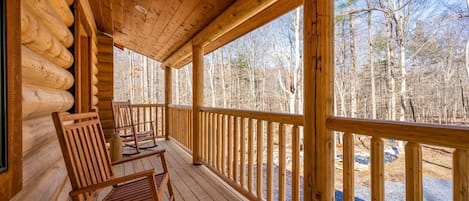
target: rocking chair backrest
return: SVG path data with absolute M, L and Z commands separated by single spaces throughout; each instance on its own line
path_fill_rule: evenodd
M 113 177 L 114 173 L 113 173 L 110 159 L 106 149 L 105 140 L 99 117 L 97 112 L 73 114 L 59 113 L 55 112 L 52 114 L 58 137 L 73 190 L 93 184 L 108 180 Z M 74 198 L 74 200 L 86 200 L 90 197 L 94 197 L 96 192 L 84 194 L 82 198 Z
M 133 126 L 134 126 L 132 109 L 130 101 L 112 101 L 111 105 L 112 105 L 113 116 L 116 132 L 118 132 L 118 130 L 127 129 L 134 129 Z

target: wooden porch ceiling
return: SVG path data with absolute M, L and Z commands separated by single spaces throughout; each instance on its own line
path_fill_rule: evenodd
M 190 62 L 192 43 L 199 45 L 206 46 L 204 53 L 206 54 L 226 44 L 264 24 L 301 5 L 302 0 L 197 0 L 90 0 L 91 7 L 99 30 L 113 36 L 115 45 L 119 47 L 124 47 L 132 50 L 161 62 L 168 66 L 175 67 L 180 67 Z
M 125 47 L 160 61 L 162 61 L 178 48 L 191 38 L 231 4 L 234 0 L 162 0 L 89 0 L 95 17 L 98 29 L 112 36 L 116 45 Z

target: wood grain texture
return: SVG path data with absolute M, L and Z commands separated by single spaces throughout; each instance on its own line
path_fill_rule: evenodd
M 469 200 L 469 152 L 468 150 L 456 149 L 453 154 L 453 177 L 454 181 L 453 192 L 453 200 L 456 201 L 460 201 Z
M 20 150 L 22 149 L 22 126 L 21 128 L 22 120 L 21 118 L 22 112 L 21 104 L 17 104 L 21 101 L 21 93 L 22 83 L 18 80 L 21 80 L 21 66 L 20 51 L 21 39 L 18 33 L 20 32 L 20 2 L 15 0 L 6 0 L 1 2 L 5 8 L 6 13 L 4 13 L 6 17 L 5 25 L 6 39 L 5 44 L 8 51 L 6 53 L 6 66 L 4 67 L 7 74 L 6 86 L 7 94 L 7 101 L 6 105 L 8 108 L 7 114 L 8 120 L 7 124 L 8 128 L 7 135 L 8 145 L 8 171 L 0 173 L 0 200 L 8 200 L 21 190 L 23 183 L 22 179 L 23 175 L 22 169 L 23 165 L 22 160 L 22 154 Z
M 49 5 L 48 1 L 32 0 L 23 0 L 22 3 L 36 18 L 38 21 L 48 29 L 50 33 L 54 35 L 65 47 L 69 48 L 73 44 L 74 40 L 73 34 L 71 32 L 67 27 L 66 22 L 62 21 L 54 9 Z
M 423 201 L 423 193 L 422 160 L 422 152 L 421 147 L 418 143 L 408 142 L 405 146 L 405 165 L 406 167 L 405 171 L 406 185 L 406 200 Z
M 43 57 L 37 54 L 28 48 L 22 45 L 21 60 L 22 58 L 22 70 L 29 73 L 23 73 L 22 76 L 23 83 L 33 85 L 51 88 L 63 90 L 66 90 L 73 86 L 74 82 L 74 76 L 68 71 L 54 64 Z
M 172 69 L 169 67 L 164 67 L 165 89 L 165 112 L 165 120 L 164 124 L 166 128 L 169 128 L 170 122 L 170 118 L 169 107 L 168 107 L 171 103 L 172 105 Z M 167 129 L 166 130 L 165 135 L 166 140 L 168 140 L 170 134 Z
M 69 27 L 74 24 L 74 17 L 72 12 L 67 1 L 68 0 L 48 0 L 48 1 L 50 5 L 54 10 L 55 12 L 65 24 L 66 25 Z
M 469 131 L 468 127 L 445 125 L 428 124 L 404 122 L 388 121 L 374 120 L 356 119 L 340 117 L 329 117 L 326 123 L 328 128 L 332 130 L 347 132 L 358 133 L 371 136 L 385 138 L 390 138 L 400 140 L 420 143 L 454 148 L 469 149 L 469 138 L 466 136 Z
M 44 27 L 40 24 L 32 14 L 23 6 L 21 8 L 21 39 L 23 44 L 32 50 L 51 61 L 59 66 L 66 68 L 70 67 L 73 63 L 74 59 L 72 54 L 68 51 L 64 45 Z
M 113 130 L 114 126 L 112 117 L 111 102 L 114 96 L 113 91 L 113 87 L 108 87 L 113 85 L 114 81 L 113 68 L 113 55 L 112 53 L 113 39 L 101 33 L 97 35 L 97 42 L 98 63 L 96 66 L 99 72 L 96 76 L 98 81 L 96 85 L 98 92 L 96 96 L 100 101 L 97 105 L 99 109 L 99 114 L 103 123 L 103 128 L 105 131 L 106 138 L 110 138 L 113 134 Z M 105 125 L 104 122 L 108 122 Z
M 354 164 L 355 160 L 354 155 L 354 147 L 355 149 L 354 140 L 354 135 L 350 133 L 344 133 L 343 140 L 344 140 L 343 147 L 343 200 L 346 201 L 353 201 L 355 200 L 354 191 L 355 191 L 354 186 L 354 169 L 355 171 Z
M 22 115 L 23 119 L 29 119 L 46 115 L 50 115 L 51 112 L 59 111 L 62 112 L 66 111 L 72 107 L 74 103 L 74 98 L 71 93 L 66 91 L 47 88 L 37 86 L 29 85 L 24 85 L 22 91 L 22 111 Z
M 327 0 L 305 0 L 303 5 L 304 11 L 304 100 L 304 195 L 304 200 L 333 200 L 334 192 L 334 171 L 333 140 L 331 131 L 326 126 L 326 121 L 333 113 L 333 95 L 334 87 L 333 83 L 334 67 L 334 25 L 333 21 L 334 17 L 334 2 Z
M 179 49 L 168 57 L 164 59 L 164 64 L 172 66 L 171 64 L 179 63 L 183 59 L 190 55 L 190 51 L 188 51 L 188 46 L 192 44 L 204 46 L 210 42 L 218 38 L 222 35 L 231 30 L 248 19 L 269 6 L 273 4 L 277 0 L 261 0 L 257 1 L 245 0 L 240 0 L 235 2 L 222 13 L 219 15 L 206 27 Z
M 303 125 L 303 120 L 302 115 L 298 115 L 282 113 L 263 112 L 257 111 L 241 110 L 233 109 L 217 108 L 205 107 L 201 107 L 201 111 L 214 113 L 233 116 L 234 116 L 257 119 L 267 121 L 277 122 L 281 122 L 287 124 L 291 124 L 301 126 Z
M 371 173 L 371 200 L 376 201 L 383 201 L 384 199 L 384 143 L 382 139 L 378 137 L 372 137 L 371 142 L 370 156 L 371 160 L 370 175 Z
M 268 23 L 282 15 L 301 5 L 303 1 L 299 0 L 279 0 L 275 2 L 275 3 L 239 25 L 208 44 L 205 48 L 205 54 L 208 54 L 213 51 L 237 39 L 259 27 L 260 27 Z M 171 63 L 171 66 L 175 68 L 180 68 L 191 62 L 191 58 L 188 54 L 186 58 L 180 58 L 178 63 Z
M 200 151 L 200 147 L 199 118 L 198 114 L 203 103 L 204 92 L 203 88 L 204 74 L 203 67 L 204 69 L 203 47 L 194 45 L 192 49 L 193 53 L 192 85 L 193 96 L 192 99 L 192 110 L 194 114 L 192 118 L 193 132 L 193 139 L 192 143 L 193 149 L 193 164 L 200 164 L 201 160 Z

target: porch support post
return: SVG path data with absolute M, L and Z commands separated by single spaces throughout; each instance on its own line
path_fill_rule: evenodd
M 200 127 L 199 120 L 199 114 L 200 108 L 203 104 L 203 69 L 204 65 L 203 56 L 203 47 L 200 45 L 195 45 L 195 43 L 192 47 L 193 65 L 193 71 L 192 73 L 193 77 L 192 82 L 193 100 L 192 104 L 193 114 L 192 120 L 193 130 L 193 142 L 192 140 L 193 148 L 192 152 L 193 160 L 193 165 L 201 165 L 200 148 L 200 136 L 201 134 L 199 128 Z
M 329 0 L 305 0 L 304 3 L 304 142 L 304 173 L 305 177 L 304 194 L 304 200 L 333 200 L 334 192 L 334 160 L 333 151 L 334 147 L 332 132 L 326 128 L 326 119 L 333 114 L 333 89 L 334 57 L 333 53 L 334 47 L 333 22 L 333 1 Z
M 172 104 L 172 68 L 167 66 L 163 66 L 163 68 L 165 71 L 165 118 L 164 116 L 165 122 L 164 121 L 165 126 L 164 128 L 165 134 L 165 139 L 168 140 L 169 140 L 169 134 L 170 118 L 169 105 Z

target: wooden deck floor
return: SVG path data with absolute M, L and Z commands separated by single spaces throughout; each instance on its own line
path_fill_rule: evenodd
M 173 142 L 169 141 L 159 141 L 159 146 L 153 149 L 167 149 L 165 154 L 170 173 L 170 177 L 174 190 L 176 201 L 186 200 L 184 201 L 203 201 L 210 200 L 221 201 L 226 200 L 230 201 L 239 200 L 247 200 L 221 181 L 204 166 L 193 166 L 191 163 L 192 160 L 190 155 Z M 158 157 L 150 157 L 145 159 L 135 161 L 120 165 L 113 166 L 117 176 L 121 176 L 131 174 L 135 172 L 155 168 L 156 173 L 161 170 L 161 164 Z

